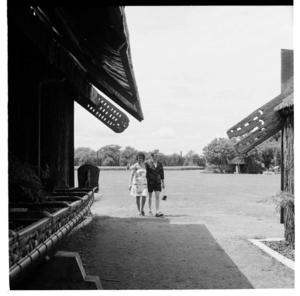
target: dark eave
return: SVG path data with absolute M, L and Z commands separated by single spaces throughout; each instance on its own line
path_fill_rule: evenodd
M 290 114 L 294 112 L 294 92 L 293 92 L 285 98 L 282 103 L 280 103 L 276 108 L 275 106 L 274 111 L 278 113 L 281 116 L 285 116 Z
M 107 96 L 139 121 L 144 120 L 132 66 L 129 40 L 124 8 L 119 6 L 111 7 L 77 7 L 8 7 L 8 18 L 39 47 L 49 60 L 60 69 L 79 91 L 79 95 L 75 100 L 105 124 L 116 132 L 121 132 L 128 126 L 129 120 L 125 114 L 106 100 L 101 94 L 101 92 Z

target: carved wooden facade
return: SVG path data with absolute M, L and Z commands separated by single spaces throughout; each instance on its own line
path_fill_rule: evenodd
M 114 6 L 84 7 L 43 7 L 33 6 L 13 7 L 8 4 L 8 147 L 9 153 L 22 162 L 41 169 L 53 168 L 58 172 L 67 189 L 51 193 L 51 199 L 43 203 L 34 203 L 29 201 L 20 208 L 21 203 L 10 199 L 9 218 L 9 247 L 10 281 L 11 287 L 16 284 L 49 253 L 58 242 L 83 220 L 94 200 L 94 193 L 97 187 L 81 188 L 74 188 L 74 101 L 79 104 L 114 132 L 119 133 L 128 128 L 129 120 L 127 116 L 118 106 L 125 110 L 139 121 L 144 120 L 131 60 L 130 47 L 124 7 Z M 116 104 L 114 106 L 104 95 Z
M 253 112 L 251 114 L 227 131 L 229 138 L 237 137 L 239 140 L 235 145 L 236 150 L 241 153 L 246 153 L 276 133 L 281 130 L 281 190 L 289 193 L 294 194 L 294 69 L 293 65 L 294 63 L 293 50 L 282 49 L 281 54 L 281 94 Z M 294 222 L 293 217 L 288 221 L 284 218 L 284 214 L 282 210 L 281 215 L 281 223 L 285 223 L 285 237 L 287 241 L 294 242 Z
M 42 7 L 34 6 L 14 7 L 8 6 L 8 81 L 9 97 L 8 102 L 9 152 L 20 160 L 41 168 L 45 168 L 46 164 L 54 167 L 65 175 L 66 186 L 74 186 L 74 102 L 78 103 L 105 125 L 117 133 L 123 132 L 129 126 L 129 119 L 125 113 L 106 99 L 104 94 L 139 121 L 144 120 L 133 70 L 131 59 L 130 47 L 124 7 L 86 7 L 82 9 L 78 7 Z

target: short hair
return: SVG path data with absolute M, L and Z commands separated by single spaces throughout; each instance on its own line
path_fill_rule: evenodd
M 144 161 L 146 157 L 144 153 L 142 152 L 138 152 L 136 156 L 136 160 L 138 160 L 139 156 L 142 156 L 143 160 Z
M 150 151 L 151 156 L 155 155 L 153 154 L 158 154 L 159 150 L 157 149 L 153 149 L 155 150 Z
M 153 149 L 155 150 L 150 151 L 150 155 L 153 156 L 154 154 L 158 154 L 159 150 L 157 149 Z

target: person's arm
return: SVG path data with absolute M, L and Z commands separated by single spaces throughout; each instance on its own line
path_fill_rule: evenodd
M 161 162 L 161 168 L 160 172 L 162 184 L 162 188 L 165 188 L 164 171 L 163 166 Z
M 149 174 L 148 176 L 149 166 L 147 161 L 144 162 L 144 163 L 146 171 L 146 177 L 148 183 Z
M 131 190 L 132 186 L 132 181 L 135 174 L 135 166 L 133 166 L 130 174 L 129 183 L 129 192 Z

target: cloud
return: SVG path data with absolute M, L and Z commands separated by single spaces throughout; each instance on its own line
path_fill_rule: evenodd
M 158 130 L 154 132 L 153 131 L 153 135 L 158 137 L 163 138 L 169 139 L 174 138 L 176 137 L 176 133 L 172 128 L 168 127 L 163 127 Z

